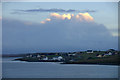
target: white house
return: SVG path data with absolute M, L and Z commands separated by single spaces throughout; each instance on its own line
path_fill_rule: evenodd
M 29 56 L 30 57 L 32 57 L 31 53 Z
M 98 55 L 97 57 L 102 57 L 102 55 Z
M 41 57 L 38 53 L 37 57 Z
M 29 55 L 25 57 L 31 57 Z
M 46 58 L 43 58 L 43 60 L 48 60 L 48 57 L 44 57 Z
M 112 52 L 107 53 L 110 55 L 112 55 Z
M 75 56 L 77 54 L 73 53 L 75 54 L 67 54 L 70 56 Z
M 104 55 L 108 56 L 113 54 L 114 53 L 110 52 Z
M 59 60 L 59 61 L 63 59 L 63 57 L 61 56 L 57 57 L 53 57 L 53 60 Z
M 58 58 L 59 61 L 63 59 L 62 55 L 61 57 L 60 55 Z
M 58 60 L 58 57 L 53 57 L 53 60 Z

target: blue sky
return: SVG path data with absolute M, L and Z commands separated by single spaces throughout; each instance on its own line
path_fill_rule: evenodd
M 42 51 L 46 51 L 46 52 L 53 51 L 53 52 L 56 51 L 79 51 L 80 48 L 81 49 L 84 50 L 90 48 L 90 49 L 94 49 L 97 50 L 104 50 L 109 48 L 114 48 L 117 49 L 117 36 L 118 36 L 117 31 L 118 30 L 118 5 L 117 2 L 5 2 L 2 5 L 3 10 L 3 40 L 5 40 L 5 41 L 3 41 L 3 47 L 4 49 L 3 50 L 4 53 L 24 53 L 24 52 L 42 52 Z M 93 43 L 93 42 L 90 43 L 90 42 L 88 44 L 92 44 L 92 46 L 90 46 L 89 47 L 87 45 L 84 45 L 82 43 L 83 47 L 82 46 L 79 46 L 79 43 L 81 43 L 81 41 L 83 41 L 83 43 L 85 43 L 84 40 L 82 40 L 83 38 L 79 38 L 81 41 L 77 41 L 75 39 L 77 39 L 77 37 L 76 38 L 74 37 L 75 39 L 71 39 L 71 42 L 70 39 L 63 39 L 63 41 L 56 40 L 61 43 L 61 45 L 59 44 L 58 45 L 57 44 L 55 45 L 50 44 L 51 42 L 49 43 L 49 41 L 46 40 L 46 42 L 48 42 L 49 45 L 46 45 L 47 43 L 44 45 L 39 43 L 42 43 L 42 41 L 40 41 L 40 39 L 38 39 L 37 43 L 34 43 L 35 40 L 30 41 L 31 45 L 28 46 L 29 43 L 29 41 L 28 41 L 28 44 L 27 43 L 23 43 L 22 45 L 21 41 L 19 42 L 19 40 L 17 41 L 14 44 L 12 39 L 10 39 L 13 36 L 13 34 L 17 34 L 13 37 L 15 40 L 17 40 L 16 38 L 18 38 L 18 34 L 21 38 L 19 39 L 26 38 L 27 41 L 28 39 L 33 38 L 32 36 L 37 35 L 37 37 L 34 37 L 34 38 L 37 38 L 39 36 L 39 34 L 36 33 L 33 31 L 32 30 L 35 29 L 34 27 L 31 31 L 31 33 L 34 33 L 34 35 L 31 36 L 31 37 L 28 37 L 27 39 L 26 36 L 23 36 L 29 33 L 30 34 L 30 32 L 27 33 L 24 33 L 24 30 L 26 32 L 26 30 L 29 30 L 25 28 L 29 28 L 27 26 L 23 24 L 26 23 L 29 24 L 29 26 L 33 27 L 33 26 L 39 26 L 39 27 L 47 27 L 41 31 L 41 34 L 44 33 L 46 34 L 40 35 L 41 38 L 41 37 L 46 35 L 47 37 L 50 36 L 50 37 L 53 37 L 46 33 L 44 32 L 47 30 L 49 31 L 50 30 L 51 33 L 51 35 L 54 35 L 54 37 L 53 38 L 57 36 L 69 37 L 68 36 L 71 36 L 71 38 L 74 38 L 71 35 L 73 35 L 74 34 L 75 37 L 76 35 L 81 34 L 78 37 L 86 35 L 82 35 L 82 32 L 84 32 L 84 28 L 81 27 L 79 28 L 78 29 L 83 29 L 81 33 L 78 32 L 78 33 L 76 33 L 76 29 L 77 29 L 77 27 L 74 28 L 74 27 L 72 28 L 73 30 L 71 32 L 69 32 L 70 29 L 66 29 L 63 27 L 60 32 L 58 31 L 61 35 L 54 35 L 55 33 L 52 33 L 55 32 L 57 29 L 56 27 L 52 27 L 52 29 L 49 29 L 49 27 L 48 26 L 53 26 L 53 24 L 56 24 L 56 25 L 61 25 L 61 26 L 68 25 L 65 21 L 61 21 L 61 23 L 59 23 L 59 21 L 57 21 L 58 19 L 54 16 L 56 18 L 56 21 L 53 19 L 53 16 L 52 17 L 50 16 L 52 13 L 56 13 L 59 14 L 60 16 L 64 14 L 74 14 L 75 15 L 79 14 L 79 13 L 86 13 L 88 11 L 88 13 L 94 19 L 94 22 L 93 23 L 83 23 L 83 22 L 80 22 L 80 24 L 74 21 L 70 22 L 70 24 L 74 26 L 73 24 L 79 24 L 75 26 L 84 25 L 84 24 L 88 24 L 88 26 L 86 25 L 88 27 L 88 26 L 97 26 L 93 28 L 93 27 L 91 27 L 91 30 L 93 30 L 93 32 L 96 31 L 94 29 L 99 29 L 97 28 L 98 26 L 100 27 L 101 24 L 101 27 L 100 30 L 103 30 L 103 31 L 101 31 L 101 35 L 96 32 L 96 33 L 91 33 L 91 36 L 92 36 L 92 34 L 96 34 L 94 37 L 100 35 L 101 36 L 101 38 L 100 38 L 103 44 L 103 46 L 102 45 L 98 46 L 98 44 L 97 41 L 100 41 L 98 39 L 95 39 L 97 44 Z M 55 12 L 44 11 L 29 11 L 29 10 L 39 10 L 39 9 L 45 10 L 56 9 L 59 10 L 59 9 L 62 9 L 62 10 L 70 10 L 71 8 L 72 10 L 77 10 L 73 12 Z M 45 23 L 45 25 L 42 25 L 40 24 L 41 21 L 44 21 L 46 18 L 49 18 L 53 20 L 49 22 Z M 103 38 L 103 36 L 101 36 L 102 35 L 102 32 L 105 34 L 106 36 L 104 36 L 105 37 L 107 36 L 108 37 L 108 40 L 105 41 L 101 39 L 101 38 Z M 76 41 L 76 43 L 72 44 L 67 43 L 67 44 L 63 44 L 66 43 L 65 40 L 67 40 L 70 41 L 70 43 Z M 15 28 L 18 27 L 19 25 L 22 25 L 22 27 L 18 30 Z M 66 30 L 66 32 L 68 32 L 68 33 L 62 34 L 62 31 Z M 14 30 L 16 31 L 16 33 L 8 32 Z M 70 33 L 69 35 L 66 36 L 63 36 L 63 35 Z M 109 42 L 109 45 L 107 45 L 108 43 L 105 44 L 106 41 Z M 86 38 L 85 38 L 87 40 L 87 38 L 89 39 L 90 37 L 88 36 L 88 37 L 86 36 Z M 25 49 L 23 46 L 25 46 L 25 44 L 27 49 Z M 21 30 L 21 32 L 19 33 L 17 31 Z M 108 33 L 104 33 L 103 31 L 108 32 Z M 42 28 L 36 28 L 36 29 L 42 29 Z M 85 32 L 88 33 L 89 32 L 89 30 Z M 111 37 L 108 37 L 109 35 L 111 35 Z M 59 39 L 59 38 L 62 38 L 62 37 L 57 37 Z M 106 47 L 103 47 L 104 45 L 106 45 Z M 34 45 L 35 46 L 34 48 L 32 47 Z M 51 48 L 48 47 L 48 46 L 51 46 Z M 4 23 L 8 23 L 8 25 Z M 48 39 L 48 38 L 44 38 L 44 39 Z M 39 44 L 38 46 L 35 46 L 36 45 Z M 13 23 L 16 22 L 17 24 Z M 14 27 L 12 25 L 15 25 Z M 91 40 L 91 41 L 94 41 L 94 40 Z M 33 41 L 33 44 L 32 44 L 32 41 Z M 21 43 L 21 44 L 18 44 L 18 43 Z M 42 46 L 39 46 L 39 45 L 42 45 Z M 12 48 L 9 47 L 12 46 Z M 45 48 L 42 48 L 44 46 Z M 112 40 L 113 42 L 110 41 Z M 16 26 L 18 24 L 18 26 Z M 9 35 L 8 33 L 10 33 Z M 109 35 L 107 35 L 109 33 Z M 7 36 L 6 34 L 8 34 Z M 51 39 L 51 41 L 53 40 Z M 55 43 L 57 43 L 56 41 Z M 98 47 L 97 49 L 96 47 Z M 42 50 L 40 50 L 42 48 Z M 68 23 L 69 23 L 69 20 Z M 4 27 L 5 26 L 5 28 Z M 37 32 L 37 30 L 36 31 Z M 72 34 L 71 33 L 72 32 Z
M 36 9 L 41 8 L 48 9 L 53 8 L 68 9 L 83 10 L 96 10 L 96 12 L 94 13 L 90 13 L 94 18 L 96 22 L 102 23 L 108 27 L 111 28 L 116 28 L 117 26 L 117 19 L 118 11 L 117 13 L 118 9 L 118 5 L 117 2 L 77 2 L 79 3 L 75 2 L 74 3 L 68 2 L 70 3 L 66 2 L 58 2 L 60 3 L 56 2 L 4 2 L 3 5 L 3 11 L 4 15 L 3 16 L 5 15 L 5 17 L 10 18 L 24 20 L 32 21 L 37 22 L 44 19 L 48 16 L 49 13 L 35 13 L 35 16 L 34 13 L 27 14 L 25 15 L 26 14 L 16 15 L 15 14 L 13 15 L 10 14 L 16 10 L 20 9 L 22 10 L 26 9 L 24 10 L 29 9 Z M 28 17 L 32 18 L 34 19 L 29 19 Z M 24 17 L 26 18 L 23 18 Z

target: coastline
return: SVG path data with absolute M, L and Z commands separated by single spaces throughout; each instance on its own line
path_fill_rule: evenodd
M 19 61 L 32 62 L 60 62 L 60 64 L 90 64 L 94 65 L 92 64 L 99 65 L 115 65 L 119 66 L 119 62 L 114 63 L 116 62 L 111 63 L 103 62 L 105 63 L 101 62 L 86 62 L 88 61 L 84 62 L 80 61 L 82 62 L 66 62 L 62 61 L 52 60 L 51 61 L 47 60 L 35 61 L 30 60 L 32 61 L 28 60 L 25 60 L 15 59 L 12 61 Z

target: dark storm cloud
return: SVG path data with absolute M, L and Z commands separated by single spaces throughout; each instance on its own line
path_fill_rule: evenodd
M 28 24 L 28 23 L 15 20 L 4 20 L 3 18 L 3 53 L 17 53 L 36 52 L 53 52 L 72 51 L 77 51 L 90 49 L 97 50 L 104 50 L 108 49 L 113 48 L 117 49 L 117 38 L 112 36 L 109 31 L 108 31 L 104 25 L 95 23 L 96 22 L 85 22 L 87 21 L 82 22 L 78 22 L 73 19 L 74 20 L 68 20 L 66 19 L 62 20 L 52 19 L 52 21 L 47 22 L 44 24 L 33 24 L 35 23 Z
M 81 10 L 69 9 L 68 10 L 62 9 L 53 8 L 51 9 L 45 9 L 39 8 L 41 9 L 35 9 L 21 10 L 16 10 L 13 12 L 11 13 L 14 14 L 26 13 L 27 11 L 27 13 L 34 12 L 63 12 L 67 13 L 74 12 L 97 12 L 94 10 L 88 10 L 90 9 L 85 10 Z

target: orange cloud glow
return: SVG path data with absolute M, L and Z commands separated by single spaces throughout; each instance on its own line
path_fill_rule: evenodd
M 45 21 L 41 21 L 40 23 L 45 24 Z
M 61 15 L 57 13 L 51 13 L 50 16 L 61 19 L 63 19 L 63 20 L 67 18 L 67 19 L 71 19 L 71 16 L 73 15 L 69 14 L 65 14 Z
M 48 21 L 51 21 L 54 17 L 56 19 L 63 20 L 67 19 L 70 20 L 74 18 L 75 20 L 80 21 L 85 21 L 90 22 L 94 20 L 92 16 L 88 13 L 80 13 L 76 15 L 72 14 L 61 14 L 63 15 L 56 13 L 51 13 L 50 16 L 51 17 L 44 20 L 46 21 L 41 21 L 42 24 L 44 24 Z
M 85 19 L 87 21 L 93 21 L 93 17 L 89 15 L 91 14 L 88 13 L 80 13 L 78 14 L 84 18 L 82 19 Z
M 51 21 L 51 19 L 47 18 L 46 21 Z

